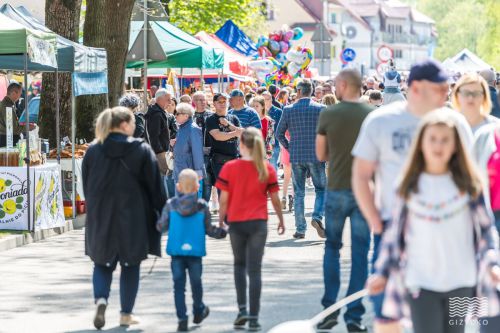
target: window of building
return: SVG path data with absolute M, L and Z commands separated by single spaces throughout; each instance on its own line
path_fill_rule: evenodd
M 330 13 L 330 23 L 332 24 L 336 24 L 337 22 L 337 13 Z
M 403 54 L 402 50 L 400 50 L 396 49 L 395 51 L 394 49 L 394 57 L 397 58 L 403 58 Z

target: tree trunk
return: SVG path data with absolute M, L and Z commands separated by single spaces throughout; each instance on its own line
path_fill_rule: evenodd
M 88 46 L 105 48 L 107 52 L 108 66 L 108 96 L 109 106 L 116 106 L 120 96 L 124 91 L 126 58 L 128 50 L 130 25 L 130 19 L 134 5 L 135 0 L 88 0 L 86 15 L 84 26 L 84 44 Z M 89 140 L 94 138 L 94 123 L 96 116 L 108 105 L 104 95 L 97 95 L 78 97 L 77 107 L 77 137 Z
M 79 27 L 81 4 L 81 0 L 46 0 L 45 9 L 45 23 L 47 27 L 56 33 L 64 37 L 73 41 L 77 41 L 79 34 Z M 39 116 L 40 136 L 49 139 L 51 146 L 55 147 L 57 143 L 56 140 L 56 92 L 55 73 L 44 73 L 42 77 L 43 87 L 41 95 L 40 112 Z M 71 73 L 61 73 L 59 76 L 59 94 L 60 116 L 60 124 L 61 138 L 65 136 L 70 136 L 71 132 Z

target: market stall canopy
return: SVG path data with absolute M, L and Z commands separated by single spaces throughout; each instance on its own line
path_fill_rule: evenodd
M 57 68 L 56 53 L 56 35 L 52 33 L 41 32 L 24 26 L 4 15 L 0 13 L 0 55 L 21 55 L 28 53 L 29 59 L 31 63 L 38 63 L 46 66 L 50 68 Z M 10 69 L 3 66 L 5 65 L 0 59 L 0 68 L 5 69 Z M 24 70 L 24 61 L 21 61 L 22 67 Z M 20 59 L 24 59 L 22 56 Z
M 255 44 L 232 20 L 229 20 L 214 34 L 218 37 L 225 43 L 237 51 L 244 55 L 249 56 L 253 56 L 257 54 L 257 48 Z
M 217 37 L 216 35 L 201 31 L 194 36 L 213 48 L 217 48 L 223 50 L 224 54 L 224 71 L 233 73 L 239 75 L 247 75 L 249 70 L 248 69 L 247 64 L 250 59 L 233 49 Z
M 483 70 L 492 68 L 492 66 L 487 63 L 480 58 L 468 49 L 464 49 L 453 57 L 447 59 L 443 62 L 443 66 L 450 71 L 460 72 L 462 73 L 471 72 L 475 72 Z
M 30 14 L 26 8 L 22 7 L 15 8 L 8 4 L 4 4 L 0 9 L 0 13 L 8 17 L 24 27 L 41 34 L 50 34 L 56 36 L 57 46 L 57 66 L 59 71 L 64 72 L 107 72 L 107 59 L 105 49 L 88 47 L 54 34 L 51 30 L 46 27 Z M 0 68 L 16 70 L 23 70 L 24 66 L 22 56 L 16 55 L 9 55 L 5 56 L 0 56 Z M 51 69 L 39 64 L 33 63 L 29 63 L 28 68 L 33 71 L 52 71 Z M 0 49 L 5 45 L 2 42 Z
M 215 69 L 223 68 L 224 64 L 224 54 L 222 50 L 213 48 L 205 44 L 194 37 L 167 22 L 148 22 L 149 27 L 148 40 L 148 68 L 192 68 Z M 144 22 L 131 22 L 131 28 L 127 68 L 143 68 L 144 36 Z

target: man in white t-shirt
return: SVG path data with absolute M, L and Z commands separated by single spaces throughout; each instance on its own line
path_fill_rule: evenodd
M 439 63 L 432 60 L 428 60 L 415 64 L 411 69 L 408 80 L 408 102 L 397 102 L 383 107 L 371 113 L 365 120 L 352 153 L 354 157 L 352 176 L 352 186 L 358 204 L 374 235 L 374 252 L 372 262 L 376 262 L 382 233 L 387 222 L 390 218 L 394 199 L 396 182 L 407 157 L 413 138 L 421 118 L 429 112 L 443 106 L 447 100 L 448 92 L 448 76 Z M 382 315 L 382 308 L 384 293 L 372 296 L 375 315 L 374 329 L 376 333 L 387 332 L 397 329 L 398 323 Z M 465 118 L 457 112 L 449 109 L 450 115 L 456 117 L 461 137 L 467 147 L 471 148 L 473 139 L 471 130 Z M 375 176 L 375 186 L 371 186 L 373 176 Z

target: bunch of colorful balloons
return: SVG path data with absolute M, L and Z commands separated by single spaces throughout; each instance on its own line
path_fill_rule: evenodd
M 260 36 L 257 43 L 258 53 L 260 57 L 274 57 L 279 63 L 283 64 L 287 61 L 286 56 L 287 52 L 292 48 L 291 40 L 298 40 L 303 37 L 304 33 L 302 28 L 298 27 L 291 29 L 285 24 L 280 31 L 274 32 L 269 34 L 268 37 L 264 36 Z

